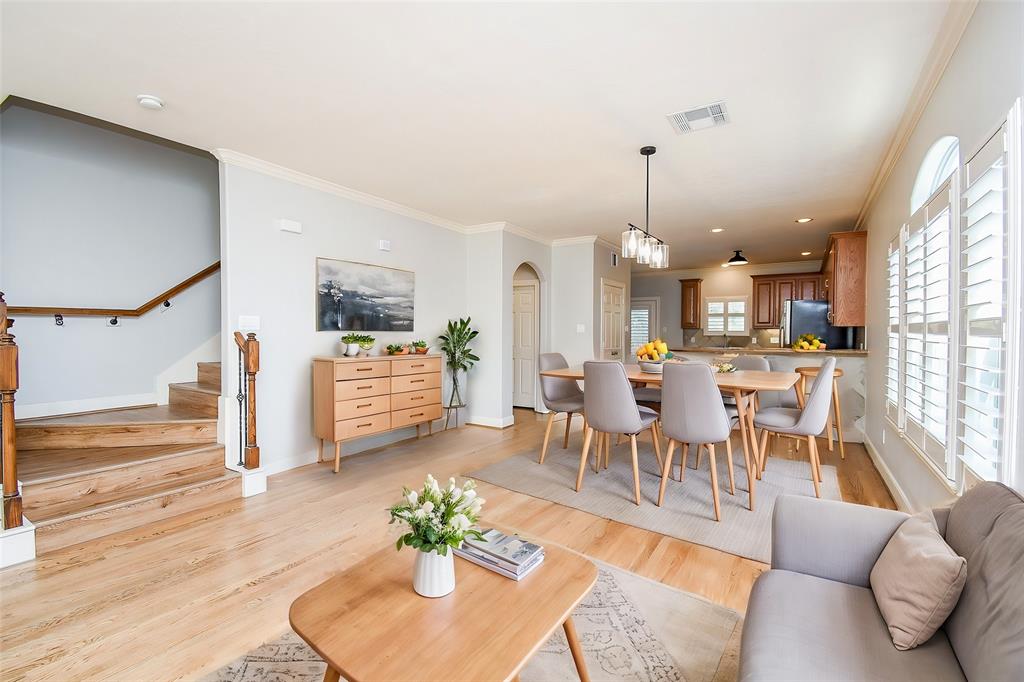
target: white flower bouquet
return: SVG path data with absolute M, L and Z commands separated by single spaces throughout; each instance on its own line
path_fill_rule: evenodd
M 448 547 L 457 548 L 465 537 L 482 539 L 481 532 L 471 527 L 479 521 L 481 508 L 485 501 L 477 495 L 474 481 L 466 480 L 460 488 L 454 478 L 450 478 L 447 487 L 442 489 L 434 478 L 428 474 L 422 489 L 418 491 L 403 488 L 403 502 L 390 507 L 391 523 L 399 522 L 407 524 L 410 530 L 397 540 L 396 549 L 400 550 L 405 545 L 427 553 L 434 551 L 443 556 L 447 555 Z

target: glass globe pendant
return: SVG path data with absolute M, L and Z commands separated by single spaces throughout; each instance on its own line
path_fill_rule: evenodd
M 622 233 L 622 258 L 636 258 L 639 246 L 640 238 L 642 235 L 640 231 L 630 226 L 627 230 Z

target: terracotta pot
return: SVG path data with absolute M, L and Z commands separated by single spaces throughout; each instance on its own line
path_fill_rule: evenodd
M 414 351 L 418 354 L 425 354 L 428 352 L 429 348 L 427 347 L 416 347 Z

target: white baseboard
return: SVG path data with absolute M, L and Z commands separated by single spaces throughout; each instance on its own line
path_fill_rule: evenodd
M 0 530 L 0 569 L 17 564 L 33 560 L 36 556 L 35 533 L 35 526 L 28 520 L 23 517 L 21 526 L 10 529 Z
M 471 416 L 466 418 L 466 424 L 478 425 L 493 428 L 504 429 L 514 424 L 514 416 L 509 416 L 498 418 L 479 416 Z
M 916 510 L 910 502 L 908 497 L 875 447 L 873 443 L 865 433 L 863 439 L 863 444 L 876 468 L 879 472 L 893 497 L 899 510 L 910 513 L 915 513 Z
M 130 395 L 110 396 L 78 400 L 33 404 L 15 403 L 15 419 L 23 419 L 103 410 L 156 404 L 158 396 L 156 392 Z

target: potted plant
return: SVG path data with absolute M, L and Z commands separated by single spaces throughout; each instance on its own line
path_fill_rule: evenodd
M 386 353 L 389 355 L 405 355 L 409 353 L 409 350 L 407 346 L 403 344 L 390 344 L 386 346 Z
M 373 347 L 375 343 L 375 337 L 368 335 L 359 335 L 359 340 L 357 341 L 362 355 L 366 356 Z
M 452 373 L 452 391 L 448 405 L 449 409 L 465 406 L 460 391 L 458 376 L 460 371 L 467 372 L 480 358 L 474 354 L 468 345 L 470 341 L 477 337 L 479 332 L 470 327 L 471 317 L 454 321 L 450 320 L 444 333 L 439 336 L 441 343 L 440 348 L 446 359 L 446 364 Z
M 480 531 L 471 527 L 478 522 L 484 500 L 478 497 L 473 480 L 466 480 L 460 488 L 451 477 L 443 490 L 429 473 L 420 492 L 403 487 L 403 501 L 390 508 L 390 523 L 399 522 L 408 526 L 408 531 L 398 538 L 395 548 L 400 551 L 404 545 L 418 550 L 414 566 L 413 585 L 415 592 L 426 597 L 442 597 L 454 591 L 455 583 L 453 554 L 448 549 L 459 547 L 465 537 L 483 539 Z
M 360 349 L 359 343 L 362 335 L 351 332 L 342 336 L 341 343 L 345 346 L 344 355 L 351 357 L 355 356 L 359 353 Z
M 425 340 L 417 340 L 410 344 L 415 353 L 420 354 L 426 354 L 428 350 L 428 346 Z

